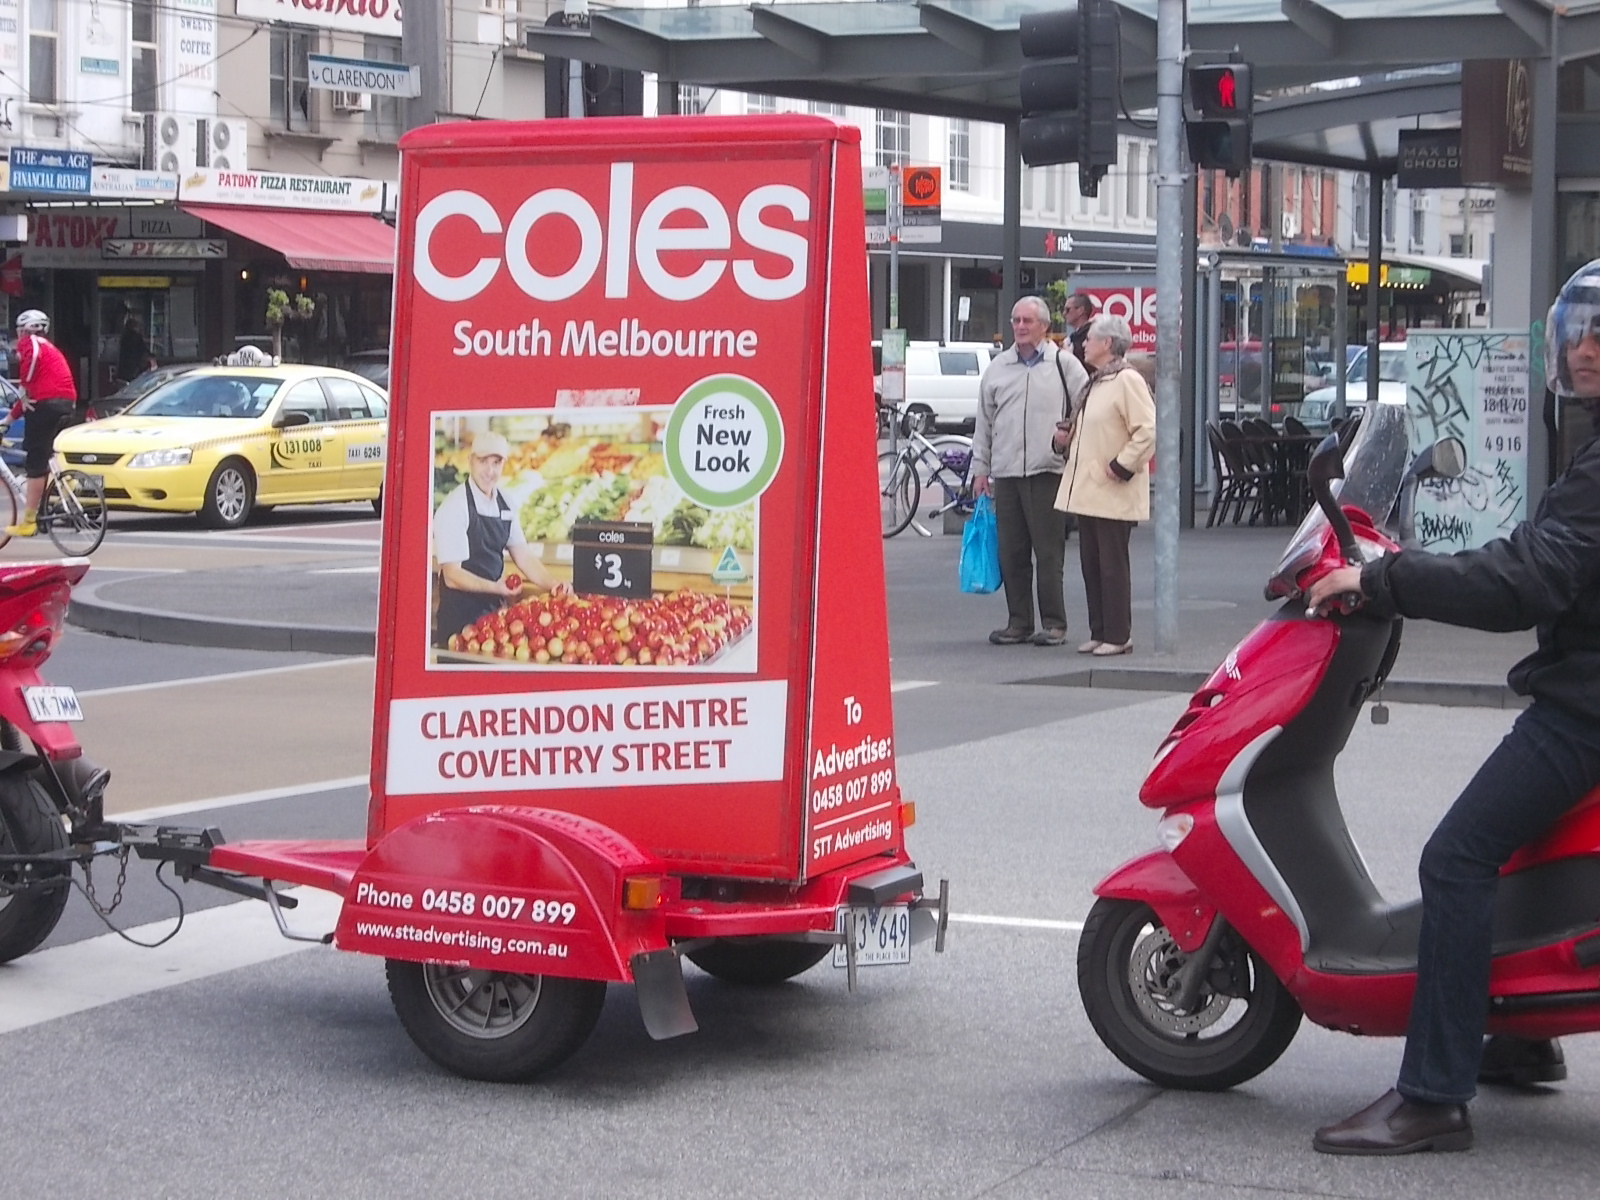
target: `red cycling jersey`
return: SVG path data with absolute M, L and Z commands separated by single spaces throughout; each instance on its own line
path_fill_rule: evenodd
M 77 402 L 77 392 L 72 374 L 63 354 L 48 339 L 36 334 L 24 333 L 19 335 L 17 345 L 19 360 L 19 384 L 26 397 L 32 402 L 56 399 Z

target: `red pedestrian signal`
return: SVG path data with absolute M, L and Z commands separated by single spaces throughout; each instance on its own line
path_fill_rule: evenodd
M 1224 170 L 1236 176 L 1249 166 L 1251 158 L 1253 96 L 1250 65 L 1241 63 L 1191 64 L 1187 67 L 1184 94 L 1184 111 L 1186 134 L 1191 161 L 1198 167 Z
M 1216 82 L 1216 100 L 1219 107 L 1227 109 L 1236 109 L 1236 96 L 1234 78 L 1231 72 L 1218 75 Z

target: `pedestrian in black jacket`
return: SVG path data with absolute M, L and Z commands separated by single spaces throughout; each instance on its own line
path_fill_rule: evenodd
M 1466 1149 L 1472 1142 L 1467 1106 L 1479 1083 L 1525 1083 L 1563 1079 L 1567 1072 L 1558 1043 L 1499 1037 L 1482 1040 L 1488 1016 L 1493 910 L 1499 869 L 1520 847 L 1536 838 L 1600 781 L 1600 437 L 1590 441 L 1542 497 L 1535 514 L 1502 539 L 1448 556 L 1409 549 L 1357 567 L 1340 568 L 1311 586 L 1307 605 L 1319 612 L 1341 594 L 1359 592 L 1378 615 L 1403 615 L 1492 631 L 1537 629 L 1538 649 L 1509 672 L 1511 690 L 1533 698 L 1428 840 L 1421 859 L 1422 910 L 1416 988 L 1397 1085 L 1372 1105 L 1316 1133 L 1314 1147 L 1328 1153 L 1391 1154 L 1431 1149 Z M 1560 396 L 1600 401 L 1600 266 L 1597 259 L 1565 283 L 1547 318 L 1545 359 L 1549 388 Z

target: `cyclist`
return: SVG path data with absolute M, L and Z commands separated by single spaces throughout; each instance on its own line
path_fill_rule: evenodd
M 49 472 L 55 436 L 62 424 L 73 414 L 78 396 L 72 374 L 62 352 L 47 339 L 50 318 L 40 310 L 30 308 L 18 316 L 16 323 L 19 366 L 19 386 L 23 395 L 22 407 L 27 416 L 24 437 L 26 488 L 25 512 L 17 524 L 5 528 L 12 537 L 33 537 L 37 532 L 36 518 Z

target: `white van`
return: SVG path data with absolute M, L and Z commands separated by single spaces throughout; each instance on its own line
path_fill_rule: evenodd
M 1003 349 L 988 342 L 955 342 L 913 341 L 908 343 L 906 357 L 905 401 L 901 409 L 906 415 L 905 424 L 921 421 L 938 429 L 951 429 L 971 433 L 975 423 L 981 377 L 989 361 Z M 881 394 L 878 372 L 881 368 L 881 347 L 874 342 L 875 389 Z

